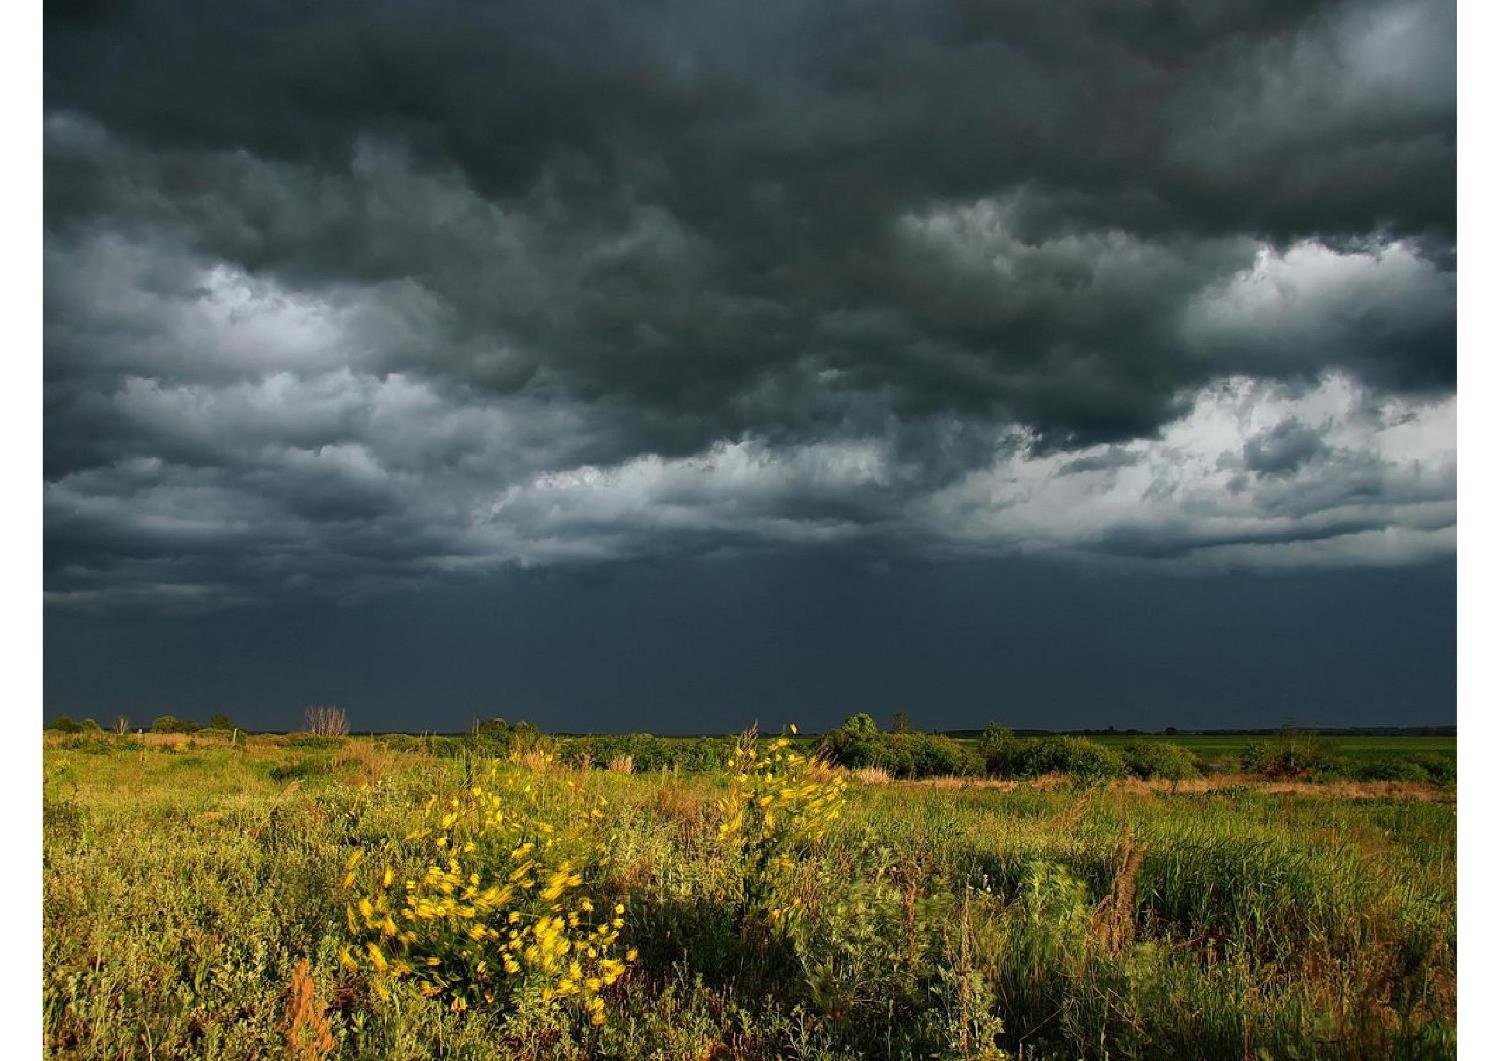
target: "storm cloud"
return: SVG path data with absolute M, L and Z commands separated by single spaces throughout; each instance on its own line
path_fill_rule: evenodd
M 1014 3 L 290 4 L 227 5 L 49 3 L 45 59 L 45 517 L 48 602 L 59 608 L 202 610 L 305 593 L 352 597 L 499 569 L 825 549 L 869 558 L 1026 557 L 1169 571 L 1402 565 L 1452 556 L 1455 518 L 1455 10 L 1445 3 Z

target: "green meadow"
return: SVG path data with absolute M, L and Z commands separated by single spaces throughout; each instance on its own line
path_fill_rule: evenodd
M 1419 1058 L 1455 1056 L 1455 793 L 1447 784 L 1302 783 L 1283 791 L 1247 774 L 1209 788 L 1129 778 L 902 782 L 826 765 L 761 737 L 747 757 L 696 772 L 564 759 L 542 742 L 504 756 L 484 744 L 376 737 L 329 738 L 49 736 L 44 749 L 44 1051 L 56 1058 L 433 1058 Z M 1346 754 L 1452 753 L 1451 738 L 1340 741 Z M 1210 758 L 1216 748 L 1186 735 L 1175 740 Z
M 1450 736 L 1359 735 L 1325 737 L 1335 754 L 1341 757 L 1365 760 L 1390 756 L 1429 754 L 1456 761 L 1457 739 Z M 1206 760 L 1215 761 L 1236 761 L 1245 746 L 1254 742 L 1274 739 L 1274 735 L 1215 734 L 1135 735 L 1094 733 L 1089 735 L 1089 739 L 1111 746 L 1122 746 L 1134 742 L 1173 743 L 1187 748 Z

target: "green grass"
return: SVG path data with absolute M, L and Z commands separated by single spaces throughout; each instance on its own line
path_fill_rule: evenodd
M 1030 1058 L 1454 1057 L 1455 806 L 1452 802 L 1273 794 L 1253 785 L 1178 796 L 1129 786 L 983 788 L 855 784 L 833 834 L 775 878 L 773 901 L 805 911 L 794 932 L 778 932 L 743 908 L 743 868 L 718 840 L 716 805 L 725 777 L 554 771 L 534 775 L 538 786 L 578 785 L 610 800 L 589 864 L 589 888 L 628 905 L 622 941 L 640 956 L 610 993 L 610 1021 L 598 1031 L 570 1011 L 534 1007 L 457 1013 L 400 985 L 383 1001 L 366 973 L 342 969 L 344 864 L 355 849 L 419 873 L 423 857 L 405 838 L 429 796 L 455 794 L 476 764 L 351 739 L 331 749 L 264 743 L 170 751 L 126 743 L 44 750 L 45 1032 L 47 1056 L 76 1058 L 286 1056 L 289 984 L 305 957 L 339 1058 L 687 1057 L 806 1058 L 1023 1056 Z
M 1355 759 L 1367 759 L 1424 754 L 1433 754 L 1456 759 L 1456 738 L 1420 736 L 1335 736 L 1326 738 L 1338 756 Z M 1130 735 L 1118 734 L 1091 734 L 1088 739 L 1107 745 L 1118 747 L 1136 741 L 1163 741 L 1186 747 L 1207 760 L 1235 760 L 1248 744 L 1274 740 L 1274 735 L 1266 736 L 1210 734 L 1206 735 L 1188 734 L 1168 735 L 1152 734 Z

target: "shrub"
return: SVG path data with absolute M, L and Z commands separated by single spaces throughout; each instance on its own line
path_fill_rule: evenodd
M 1203 772 L 1198 756 L 1186 747 L 1173 743 L 1158 741 L 1136 741 L 1125 745 L 1121 750 L 1126 770 L 1132 775 L 1143 778 L 1157 778 L 1176 781 L 1198 776 Z
M 1404 756 L 1396 755 L 1351 763 L 1346 768 L 1347 775 L 1357 780 L 1368 781 L 1394 781 L 1448 785 L 1456 780 L 1455 764 L 1447 757 L 1428 755 Z
M 669 770 L 688 772 L 708 772 L 724 769 L 734 748 L 733 742 L 724 738 L 665 738 L 647 734 L 623 734 L 570 738 L 559 742 L 558 758 L 587 767 L 603 767 L 614 761 L 629 757 L 636 773 Z
M 987 768 L 1000 777 L 1033 777 L 1056 773 L 1063 773 L 1089 780 L 1119 777 L 1125 773 L 1125 761 L 1118 751 L 1090 740 L 1069 736 L 1051 736 L 1042 738 L 1016 739 L 997 743 L 987 761 Z
M 876 766 L 882 767 L 897 777 L 917 778 L 936 776 L 969 775 L 982 773 L 983 763 L 978 754 L 952 738 L 927 733 L 894 733 L 882 735 Z
M 978 753 L 983 760 L 986 773 L 993 775 L 1005 775 L 1019 754 L 1019 743 L 1010 730 L 990 722 L 978 741 Z
M 512 724 L 500 717 L 484 720 L 475 720 L 467 733 L 450 749 L 439 752 L 460 757 L 467 755 L 495 759 L 518 759 L 533 754 L 557 755 L 559 741 L 543 733 L 533 724 L 523 721 Z
M 337 737 L 308 734 L 298 734 L 287 737 L 282 743 L 284 747 L 321 750 L 340 747 L 343 745 L 343 740 Z
M 69 716 L 63 715 L 56 718 L 45 728 L 64 734 L 73 734 L 81 732 L 83 727 Z
M 980 756 L 952 738 L 939 735 L 914 732 L 881 733 L 867 714 L 852 715 L 841 727 L 826 735 L 819 750 L 833 761 L 851 770 L 878 769 L 900 778 L 977 774 L 984 768 Z
M 1274 740 L 1249 744 L 1241 755 L 1241 765 L 1244 770 L 1271 778 L 1287 778 L 1334 771 L 1340 764 L 1333 742 L 1314 732 L 1289 729 L 1283 731 Z
M 155 733 L 165 733 L 182 734 L 195 732 L 200 728 L 198 723 L 191 720 L 180 720 L 170 715 L 163 715 L 154 720 L 150 730 Z
M 474 1007 L 516 1007 L 529 1000 L 547 1006 L 574 1004 L 596 1025 L 605 1021 L 603 989 L 616 981 L 636 954 L 613 955 L 626 913 L 622 903 L 607 907 L 580 891 L 599 856 L 603 840 L 595 834 L 603 814 L 603 799 L 589 801 L 571 781 L 565 787 L 527 770 L 493 764 L 487 779 L 441 805 L 429 800 L 423 822 L 404 839 L 425 846 L 425 869 L 409 880 L 394 862 L 383 865 L 364 888 L 351 891 L 345 923 L 356 944 L 343 950 L 339 959 L 348 970 L 369 970 L 376 993 L 388 998 L 390 980 L 413 980 L 424 996 L 446 1001 L 455 1012 Z M 361 847 L 350 856 L 344 886 L 354 890 L 365 851 Z
M 773 739 L 762 748 L 753 732 L 744 735 L 732 758 L 729 790 L 718 803 L 722 818 L 718 838 L 742 864 L 743 891 L 740 918 L 756 910 L 767 914 L 772 922 L 785 926 L 796 914 L 795 907 L 769 906 L 775 878 L 824 837 L 829 827 L 840 817 L 844 804 L 844 779 L 818 759 L 799 754 L 786 736 Z
M 1450 785 L 1456 783 L 1456 763 L 1450 758 L 1438 755 L 1424 755 L 1413 756 L 1412 761 L 1416 763 L 1426 772 L 1428 780 L 1435 784 Z
M 1422 764 L 1408 758 L 1391 757 L 1369 760 L 1353 764 L 1348 769 L 1349 776 L 1357 780 L 1366 781 L 1392 781 L 1426 783 L 1429 779 L 1429 774 Z

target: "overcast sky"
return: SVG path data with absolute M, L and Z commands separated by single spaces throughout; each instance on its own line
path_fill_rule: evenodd
M 45 379 L 46 705 L 78 715 L 233 712 L 252 725 L 291 726 L 312 701 L 343 703 L 356 727 L 451 728 L 477 713 L 531 718 L 552 729 L 709 730 L 906 709 L 918 725 L 1184 726 L 1451 722 L 1454 716 L 1455 365 L 1455 22 L 1452 2 L 1044 2 L 282 3 L 49 3 L 45 47 Z

